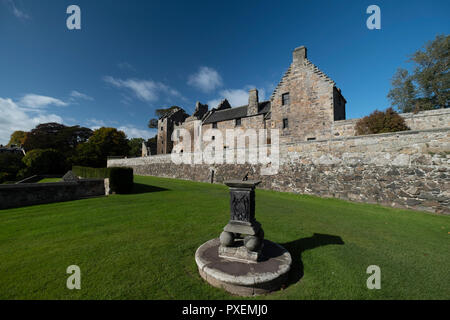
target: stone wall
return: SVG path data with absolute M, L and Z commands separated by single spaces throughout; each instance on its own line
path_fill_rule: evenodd
M 411 130 L 424 130 L 436 128 L 446 128 L 450 127 L 450 109 L 436 109 L 438 110 L 423 111 L 415 114 L 413 113 L 405 113 L 400 115 L 405 119 L 406 123 Z
M 103 179 L 83 179 L 76 182 L 35 183 L 10 184 L 6 185 L 0 185 L 0 209 L 19 207 L 38 204 L 75 200 L 88 197 L 99 196 L 105 195 L 105 187 Z
M 450 128 L 450 109 L 439 109 L 435 110 L 432 110 L 415 113 L 406 113 L 400 114 L 405 120 L 407 126 L 412 130 L 424 130 L 442 128 Z M 359 119 L 350 119 L 348 120 L 335 121 L 332 125 L 332 133 L 334 137 L 355 136 L 356 133 L 355 126 Z
M 115 159 L 108 161 L 108 166 L 126 166 L 133 167 L 135 174 L 185 179 L 210 182 L 214 170 L 214 182 L 221 183 L 225 180 L 243 177 L 249 171 L 249 178 L 262 180 L 261 187 L 274 190 L 338 198 L 355 201 L 380 204 L 389 206 L 414 209 L 440 213 L 450 214 L 450 128 L 419 131 L 412 131 L 353 137 L 341 137 L 319 141 L 297 141 L 280 146 L 280 165 L 278 174 L 271 176 L 260 175 L 261 165 L 203 164 L 191 165 L 185 164 L 177 165 L 172 162 L 170 155 L 159 155 L 145 158 Z

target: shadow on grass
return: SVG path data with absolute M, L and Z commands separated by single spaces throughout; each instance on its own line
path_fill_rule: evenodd
M 134 182 L 133 188 L 129 194 L 137 194 L 148 193 L 164 191 L 168 191 L 169 189 L 153 186 L 145 184 L 135 183 Z
M 310 237 L 300 239 L 293 241 L 287 243 L 281 244 L 291 255 L 292 259 L 292 263 L 288 281 L 287 286 L 294 284 L 302 278 L 304 274 L 304 268 L 302 260 L 302 254 L 304 251 L 312 249 L 323 246 L 336 244 L 337 245 L 341 245 L 345 244 L 341 237 L 337 236 L 324 234 L 314 233 L 314 235 Z

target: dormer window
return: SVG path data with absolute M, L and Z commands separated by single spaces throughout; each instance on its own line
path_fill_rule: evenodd
M 285 105 L 289 105 L 290 101 L 289 92 L 287 93 L 282 94 L 282 103 L 283 107 Z

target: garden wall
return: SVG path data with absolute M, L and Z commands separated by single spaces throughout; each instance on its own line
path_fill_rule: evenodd
M 105 195 L 104 179 L 84 179 L 77 182 L 34 183 L 10 184 L 4 185 L 0 185 L 0 209 L 19 207 L 31 205 L 67 201 L 80 199 L 82 198 Z
M 249 171 L 249 178 L 262 180 L 260 187 L 273 190 L 317 195 L 324 197 L 332 197 L 361 202 L 374 203 L 403 208 L 409 208 L 439 213 L 450 214 L 450 128 L 417 131 L 410 131 L 353 137 L 341 137 L 320 141 L 300 141 L 280 146 L 280 165 L 278 174 L 270 176 L 260 175 L 261 165 L 244 164 L 240 165 L 222 164 L 177 165 L 172 162 L 170 154 L 138 158 L 118 159 L 108 159 L 108 166 L 124 166 L 133 167 L 135 174 L 185 179 L 197 181 L 221 183 L 225 180 L 241 178 Z
M 400 114 L 405 120 L 406 125 L 412 130 L 425 130 L 441 128 L 446 128 L 450 127 L 450 108 L 446 109 L 439 109 L 435 110 L 423 111 L 416 113 L 402 113 Z M 332 135 L 336 137 L 351 136 L 355 136 L 356 134 L 355 128 L 356 124 L 360 119 L 351 119 L 347 120 L 342 120 L 333 122 L 332 127 Z

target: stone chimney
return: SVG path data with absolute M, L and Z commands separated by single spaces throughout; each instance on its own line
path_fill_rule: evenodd
M 307 48 L 304 46 L 303 46 L 296 48 L 293 52 L 293 63 L 299 65 L 303 64 L 303 62 L 307 57 Z
M 258 99 L 258 91 L 255 87 L 255 89 L 251 89 L 249 92 L 248 105 L 247 114 L 248 116 L 257 114 L 259 110 L 258 109 L 259 100 Z

